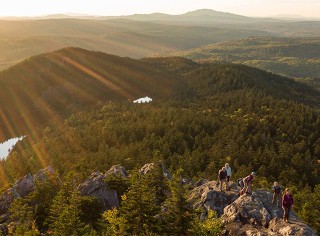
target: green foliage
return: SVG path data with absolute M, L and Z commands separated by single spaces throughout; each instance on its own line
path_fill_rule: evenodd
M 187 201 L 186 188 L 185 186 L 181 184 L 181 174 L 180 169 L 175 176 L 174 174 L 173 180 L 170 183 L 171 194 L 164 203 L 164 213 L 160 215 L 163 217 L 163 221 L 165 232 L 169 233 L 173 235 L 187 235 L 191 227 L 193 219 L 193 211 L 190 207 Z
M 17 178 L 31 171 L 33 173 L 45 164 L 49 164 L 61 174 L 64 185 L 56 188 L 41 186 L 29 200 L 37 203 L 32 210 L 34 215 L 28 222 L 35 220 L 36 225 L 41 232 L 46 230 L 47 224 L 45 219 L 50 215 L 50 228 L 57 234 L 63 232 L 83 234 L 92 232 L 100 232 L 96 223 L 100 219 L 98 203 L 91 199 L 81 197 L 74 189 L 93 171 L 104 172 L 115 164 L 122 164 L 129 172 L 146 164 L 160 160 L 173 171 L 183 167 L 185 178 L 200 178 L 215 179 L 218 171 L 227 161 L 233 169 L 233 179 L 246 176 L 252 171 L 257 171 L 256 187 L 268 187 L 276 180 L 283 186 L 295 186 L 300 189 L 306 189 L 310 196 L 304 199 L 297 193 L 296 211 L 308 222 L 316 228 L 319 217 L 310 213 L 313 202 L 317 202 L 320 168 L 317 158 L 320 153 L 320 131 L 319 94 L 311 88 L 289 79 L 244 66 L 225 64 L 200 65 L 181 58 L 155 58 L 138 61 L 125 60 L 133 68 L 140 67 L 149 71 L 140 78 L 159 71 L 163 71 L 154 78 L 166 88 L 165 83 L 160 77 L 169 75 L 168 80 L 172 79 L 168 88 L 181 92 L 165 98 L 159 95 L 151 104 L 133 104 L 130 100 L 101 102 L 86 111 L 75 113 L 64 120 L 56 119 L 50 121 L 44 130 L 38 131 L 22 142 L 7 159 L 1 161 L 1 175 L 5 181 L 0 183 L 7 186 Z M 155 169 L 144 176 L 135 173 L 129 181 L 117 176 L 109 177 L 106 181 L 110 187 L 117 190 L 123 196 L 119 213 L 109 217 L 127 222 L 124 228 L 119 223 L 115 230 L 124 230 L 126 234 L 166 233 L 161 217 L 160 205 L 166 203 L 171 214 L 165 217 L 168 224 L 177 233 L 179 229 L 185 232 L 189 229 L 189 214 L 185 205 L 182 186 L 173 182 L 170 189 L 159 165 L 155 165 Z M 79 50 L 70 49 L 62 52 L 70 56 Z M 123 62 L 121 58 L 112 57 L 115 61 L 113 65 Z M 40 191 L 47 191 L 45 195 L 40 197 Z M 175 203 L 177 208 L 171 207 L 170 201 Z M 117 71 L 126 67 L 120 67 Z
M 319 233 L 320 231 L 319 215 L 320 213 L 320 185 L 318 185 L 320 184 L 316 185 L 313 191 L 312 191 L 310 187 L 298 188 L 293 188 L 294 199 L 295 199 L 294 209 L 301 218 L 309 225 Z
M 204 62 L 225 61 L 240 64 L 244 64 L 290 77 L 301 78 L 320 78 L 319 68 L 320 58 L 319 59 L 320 42 L 319 38 L 301 38 L 257 37 L 250 37 L 250 38 L 213 44 L 183 52 L 176 53 L 174 54 L 198 61 Z
M 50 221 L 49 230 L 53 232 L 53 235 L 80 235 L 85 233 L 88 229 L 83 221 L 81 221 L 81 197 L 79 192 L 75 188 L 75 182 L 77 182 L 75 179 L 75 174 L 71 172 L 66 179 L 61 189 L 54 198 L 51 206 L 49 219 Z M 82 206 L 84 209 L 84 204 Z
M 125 231 L 129 234 L 138 235 L 147 235 L 153 232 L 157 232 L 159 227 L 159 221 L 156 215 L 159 214 L 160 208 L 156 203 L 155 187 L 150 184 L 148 177 L 137 173 L 133 173 L 132 182 L 128 192 L 123 196 L 122 204 L 120 209 L 120 213 L 126 223 L 125 227 Z
M 118 197 L 119 202 L 121 203 L 122 199 L 121 196 L 127 192 L 130 185 L 128 178 L 125 178 L 119 175 L 117 175 L 111 174 L 106 177 L 105 181 L 111 189 L 112 189 L 116 190 Z
M 93 229 L 97 229 L 99 228 L 99 224 L 98 223 L 101 218 L 102 211 L 103 207 L 103 205 L 101 202 L 100 203 L 96 197 L 85 196 L 81 196 L 80 199 L 78 207 L 80 212 L 79 213 L 80 222 L 82 222 L 86 225 Z
M 193 225 L 192 234 L 202 236 L 212 235 L 213 236 L 218 236 L 222 235 L 223 229 L 221 219 L 217 218 L 216 214 L 214 211 L 210 210 L 208 213 L 208 218 L 203 221 L 198 220 L 198 219 L 194 221 Z
M 13 220 L 14 224 L 13 233 L 16 235 L 39 235 L 39 232 L 35 225 L 34 217 L 34 213 L 32 209 L 24 199 L 18 198 L 12 202 L 12 203 L 9 210 L 12 221 Z
M 60 186 L 58 181 L 59 181 L 58 177 L 56 175 L 54 178 L 48 179 L 41 182 L 37 181 L 35 185 L 34 191 L 29 194 L 26 198 L 26 200 L 30 206 L 31 204 L 33 209 L 34 215 L 34 220 L 40 232 L 44 232 L 48 230 L 48 220 L 50 212 L 50 209 L 53 203 L 53 200 L 59 190 Z
M 120 215 L 119 210 L 118 210 L 114 208 L 113 209 L 105 211 L 102 215 L 104 226 L 103 228 L 105 229 L 105 235 L 123 235 L 125 234 L 125 230 L 126 220 L 122 217 Z

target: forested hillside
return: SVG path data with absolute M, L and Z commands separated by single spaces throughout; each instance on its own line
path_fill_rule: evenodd
M 7 96 L 1 95 L 1 106 L 4 112 L 2 116 L 4 121 L 10 122 L 10 117 L 19 115 L 11 107 L 18 103 L 19 112 L 28 111 L 22 119 L 28 125 L 34 111 L 28 110 L 36 104 L 46 107 L 43 111 L 48 112 L 46 123 L 39 121 L 33 123 L 26 132 L 27 137 L 17 146 L 7 159 L 1 161 L 1 186 L 6 189 L 18 178 L 29 172 L 36 173 L 38 169 L 50 165 L 59 172 L 63 180 L 70 172 L 77 173 L 77 182 L 82 181 L 95 171 L 105 171 L 115 164 L 122 164 L 129 172 L 150 162 L 162 161 L 173 173 L 180 168 L 184 170 L 183 177 L 197 179 L 202 178 L 215 179 L 218 171 L 226 162 L 230 163 L 234 173 L 233 178 L 243 177 L 254 170 L 259 175 L 255 183 L 256 187 L 269 188 L 274 181 L 279 181 L 281 185 L 311 193 L 304 198 L 297 199 L 296 211 L 310 224 L 319 230 L 317 210 L 311 210 L 312 200 L 318 196 L 311 192 L 319 185 L 320 167 L 318 161 L 320 153 L 320 132 L 319 93 L 311 88 L 290 79 L 245 66 L 222 63 L 200 64 L 181 58 L 158 58 L 138 60 L 123 58 L 77 49 L 66 49 L 54 53 L 33 58 L 0 74 L 1 87 L 7 88 Z M 133 104 L 131 98 L 141 95 L 154 98 L 153 102 L 146 104 Z M 62 112 L 58 119 L 49 119 L 53 112 Z M 32 128 L 37 126 L 46 125 L 36 131 Z M 16 128 L 15 123 L 9 123 L 11 127 Z M 89 105 L 88 109 L 83 109 L 83 105 Z M 20 83 L 26 79 L 29 83 Z
M 320 51 L 320 38 L 290 38 L 268 37 L 252 37 L 247 39 L 241 40 L 231 41 L 213 44 L 198 48 L 192 49 L 188 51 L 175 54 L 181 56 L 194 60 L 204 62 L 225 61 L 243 64 L 291 77 L 309 79 L 313 78 L 320 79 L 320 59 L 319 55 Z
M 147 95 L 157 98 L 171 96 L 175 87 L 169 73 L 156 68 L 140 61 L 108 55 L 103 53 L 95 52 L 91 52 L 77 48 L 67 48 L 58 51 L 33 57 L 7 70 L 0 73 L 0 85 L 2 89 L 0 96 L 0 104 L 2 112 L 0 120 L 1 127 L 0 140 L 2 140 L 12 137 L 28 134 L 30 130 L 34 131 L 35 128 L 51 119 L 59 119 L 97 103 L 98 101 L 134 99 Z

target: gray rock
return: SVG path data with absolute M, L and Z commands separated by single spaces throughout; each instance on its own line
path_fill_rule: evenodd
M 118 175 L 125 178 L 128 176 L 126 170 L 123 166 L 119 165 L 115 165 L 111 167 L 106 173 L 106 175 Z
M 220 217 L 225 228 L 225 235 L 244 236 L 265 236 L 269 235 L 282 236 L 296 235 L 301 236 L 315 236 L 316 234 L 309 226 L 305 224 L 292 212 L 290 216 L 289 223 L 285 223 L 282 219 L 283 212 L 281 208 L 275 204 L 272 204 L 272 192 L 260 190 L 254 191 L 252 195 L 246 194 L 239 197 L 239 196 L 236 184 L 231 183 L 230 188 L 232 190 L 225 192 L 220 192 L 219 188 L 216 184 L 216 181 L 211 181 L 195 188 L 190 192 L 189 201 L 195 209 L 203 208 L 204 212 L 200 217 L 201 220 L 205 220 L 207 211 L 210 209 L 216 211 Z
M 55 170 L 50 166 L 47 167 L 38 171 L 34 176 L 34 180 L 37 181 L 43 182 L 44 181 L 48 179 L 49 178 L 53 178 L 55 174 Z
M 13 187 L 13 188 L 17 193 L 19 196 L 20 197 L 24 197 L 28 195 L 29 193 L 33 191 L 34 185 L 34 180 L 33 176 L 29 173 L 17 181 Z
M 253 225 L 262 226 L 267 227 L 270 220 L 271 220 L 271 216 L 259 198 L 258 198 L 253 195 L 248 195 L 247 194 L 240 196 L 236 201 L 224 208 L 224 213 L 222 217 L 225 223 L 229 223 L 233 221 L 237 221 L 239 220 L 245 224 L 247 223 Z
M 224 209 L 224 213 L 222 216 L 223 224 L 230 229 L 234 222 L 240 222 L 244 225 L 241 230 L 245 227 L 247 234 L 245 235 L 281 235 L 286 236 L 290 235 L 309 236 L 316 236 L 315 232 L 307 225 L 302 222 L 294 213 L 291 214 L 290 219 L 290 223 L 285 223 L 281 218 L 283 212 L 281 208 L 271 203 L 272 199 L 272 193 L 265 191 L 256 191 L 251 195 L 246 194 L 241 196 L 235 201 Z M 235 230 L 230 230 L 228 235 L 239 235 L 236 233 L 230 233 Z
M 197 187 L 198 187 L 208 182 L 208 180 L 204 179 L 202 179 L 198 181 L 195 185 Z
M 146 164 L 138 171 L 142 174 L 146 174 L 151 171 L 154 167 L 155 163 L 150 163 Z M 160 163 L 163 171 L 164 176 L 166 177 L 170 180 L 172 180 L 172 176 L 163 163 Z
M 118 196 L 116 191 L 109 188 L 108 184 L 105 181 L 107 174 L 103 174 L 99 172 L 96 172 L 91 175 L 91 177 L 77 187 L 81 194 L 87 196 L 93 196 L 97 198 L 103 205 L 104 206 L 104 210 L 108 210 L 114 208 L 119 208 L 119 203 Z
M 36 180 L 41 181 L 45 179 L 47 175 L 49 175 L 54 172 L 53 168 L 49 166 L 49 167 L 40 170 L 33 176 L 29 173 L 15 182 L 14 186 L 11 188 L 6 190 L 0 197 L 0 214 L 4 217 L 1 217 L 1 221 L 0 222 L 3 222 L 7 220 L 8 210 L 10 206 L 14 199 L 18 198 L 22 198 L 25 197 L 34 190 Z
M 221 216 L 223 213 L 223 209 L 237 199 L 238 194 L 237 191 L 232 190 L 230 191 L 224 192 L 220 192 L 216 181 L 211 181 L 203 184 L 193 189 L 190 194 L 188 201 L 192 204 L 195 209 L 202 208 L 206 211 L 209 209 L 214 210 L 217 212 L 218 216 Z

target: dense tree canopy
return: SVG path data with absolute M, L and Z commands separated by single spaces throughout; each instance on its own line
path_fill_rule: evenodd
M 320 114 L 318 108 L 319 94 L 312 89 L 289 79 L 247 67 L 227 64 L 199 65 L 187 60 L 177 58 L 163 59 L 145 59 L 144 62 L 172 72 L 176 94 L 167 98 L 157 99 L 148 104 L 134 104 L 130 100 L 101 102 L 86 111 L 75 113 L 62 121 L 50 120 L 45 128 L 35 135 L 30 135 L 16 147 L 9 157 L 1 162 L 1 173 L 6 181 L 1 182 L 3 188 L 28 172 L 34 173 L 44 166 L 51 165 L 58 171 L 63 179 L 71 171 L 76 172 L 78 181 L 82 181 L 94 171 L 105 171 L 115 164 L 121 164 L 129 171 L 142 166 L 146 163 L 161 161 L 173 171 L 183 168 L 185 177 L 215 179 L 218 171 L 227 161 L 233 169 L 233 178 L 242 177 L 252 171 L 256 171 L 261 183 L 271 183 L 278 180 L 283 186 L 296 186 L 296 188 L 309 188 L 311 198 L 300 200 L 301 205 L 300 214 L 315 227 L 319 227 L 308 212 L 310 200 L 318 201 L 320 170 L 318 161 L 320 153 Z M 65 193 L 61 190 L 53 201 L 53 205 L 62 206 L 61 210 L 72 220 L 80 226 L 94 224 L 81 221 L 81 201 L 76 192 L 71 191 L 70 200 L 63 197 Z M 133 183 L 121 190 L 128 198 L 121 212 L 123 221 L 128 222 L 129 214 L 134 213 L 130 207 L 137 201 L 141 203 L 141 212 L 135 215 L 142 214 L 143 204 L 151 204 L 152 216 L 159 210 L 156 202 L 146 202 L 143 197 L 136 194 L 136 187 L 147 188 L 148 184 L 138 179 L 140 186 Z M 53 218 L 52 229 L 61 230 L 67 222 L 59 221 L 58 207 L 51 211 Z M 151 227 L 153 217 L 144 219 L 134 218 L 140 222 L 144 222 L 147 231 L 159 230 Z M 182 196 L 175 192 L 179 188 L 174 188 L 172 198 L 166 201 L 183 201 Z M 112 221 L 114 214 L 109 214 L 106 218 Z M 150 196 L 157 193 L 151 191 Z M 122 230 L 129 230 L 116 226 Z

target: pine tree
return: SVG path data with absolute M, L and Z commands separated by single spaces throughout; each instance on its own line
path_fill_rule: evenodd
M 21 198 L 19 198 L 14 200 L 9 209 L 10 214 L 10 218 L 15 222 L 15 229 L 14 233 L 18 235 L 26 235 L 24 234 L 32 235 L 36 235 L 39 233 L 35 226 L 34 215 L 35 217 L 33 210 L 31 206 L 29 206 L 27 201 Z
M 52 206 L 50 210 L 50 221 L 49 230 L 53 231 L 53 235 L 82 235 L 85 229 L 85 225 L 80 219 L 81 212 L 80 209 L 81 197 L 79 191 L 74 190 L 74 173 L 70 173 L 68 177 L 60 190 L 55 198 L 54 198 Z
M 131 186 L 128 191 L 123 198 L 122 205 L 120 209 L 120 213 L 126 222 L 126 232 L 131 235 L 146 235 L 157 232 L 159 229 L 159 219 L 155 216 L 159 213 L 160 207 L 156 203 L 156 196 L 154 187 L 150 186 L 149 182 L 148 175 L 142 175 L 138 173 L 134 173 L 131 178 L 132 178 L 132 182 Z
M 38 229 L 42 232 L 44 232 L 48 230 L 48 219 L 50 212 L 51 205 L 53 201 L 54 198 L 59 190 L 60 186 L 59 185 L 59 180 L 56 176 L 56 178 L 46 180 L 42 182 L 36 182 L 34 191 L 27 196 L 26 199 L 33 208 L 35 216 L 35 222 L 37 226 Z
M 180 178 L 181 172 L 181 168 L 174 176 L 170 184 L 171 196 L 164 202 L 164 206 L 165 210 L 163 214 L 165 228 L 167 233 L 174 235 L 187 235 L 191 227 L 193 218 L 193 211 L 188 207 L 188 203 L 186 197 L 186 191 L 185 186 L 181 184 L 181 176 Z

